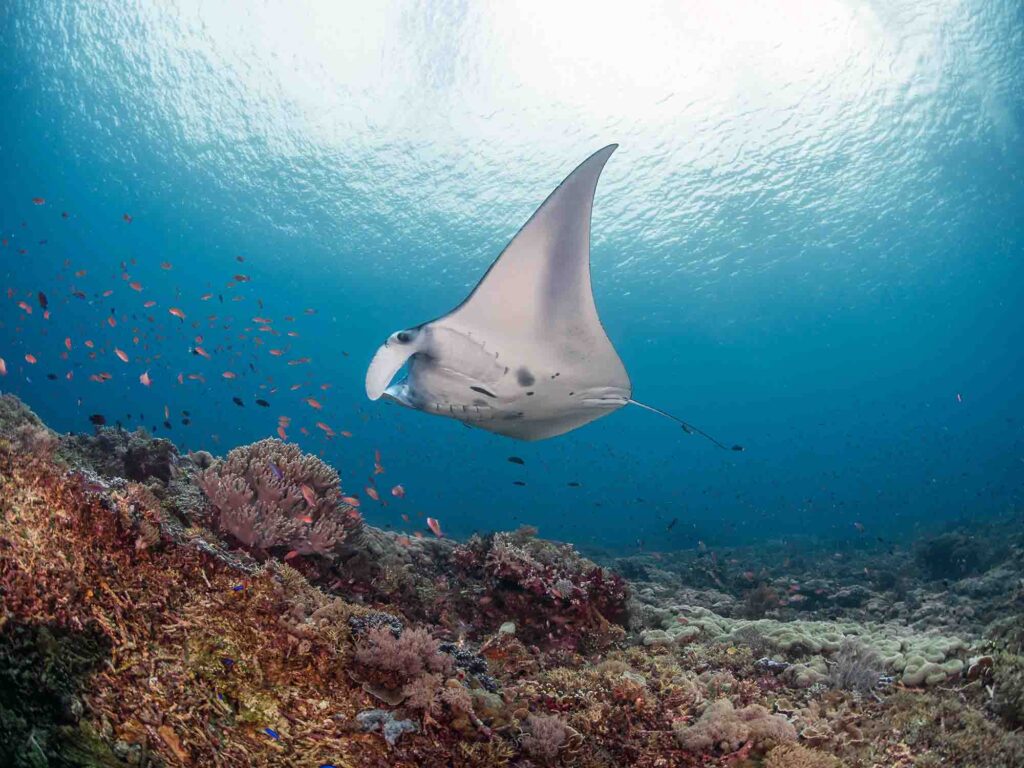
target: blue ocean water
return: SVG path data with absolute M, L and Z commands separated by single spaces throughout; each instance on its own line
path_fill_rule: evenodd
M 428 514 L 454 535 L 531 523 L 544 535 L 594 547 L 668 549 L 795 535 L 905 539 L 949 520 L 981 518 L 1020 509 L 1024 472 L 1024 135 L 1024 20 L 1019 2 L 918 2 L 666 3 L 623 14 L 597 14 L 578 4 L 506 3 L 72 3 L 14 0 L 0 6 L 0 280 L 0 352 L 8 371 L 0 386 L 20 396 L 57 430 L 88 430 L 93 413 L 216 453 L 273 434 L 286 415 L 288 437 L 332 462 L 372 523 L 419 530 Z M 649 413 L 629 408 L 550 442 L 520 443 L 364 397 L 366 363 L 390 332 L 439 316 L 461 301 L 512 235 L 563 177 L 592 151 L 612 141 L 621 145 L 601 177 L 593 218 L 592 275 L 601 319 L 633 378 L 636 398 L 678 414 L 745 453 L 723 452 Z M 375 479 L 386 507 L 365 497 L 377 450 L 386 471 Z

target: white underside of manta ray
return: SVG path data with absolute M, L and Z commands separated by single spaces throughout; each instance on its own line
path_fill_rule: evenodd
M 459 420 L 469 425 L 517 439 L 534 441 L 561 435 L 632 403 L 677 421 L 689 432 L 705 433 L 660 410 L 631 400 L 632 383 L 598 316 L 590 280 L 590 224 L 595 191 L 601 171 L 617 146 L 613 144 L 593 153 L 558 186 L 508 244 L 469 296 L 454 310 L 435 320 L 393 333 L 377 351 L 366 373 L 366 392 L 371 401 L 382 397 L 410 408 Z M 392 385 L 392 379 L 408 361 L 406 379 Z

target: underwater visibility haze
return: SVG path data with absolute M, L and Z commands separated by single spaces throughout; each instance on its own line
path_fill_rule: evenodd
M 1019 768 L 1024 758 L 1024 18 L 1020 0 L 685 0 L 643 3 L 429 0 L 419 2 L 0 1 L 0 766 L 427 768 Z
M 154 429 L 183 448 L 220 450 L 275 433 L 280 415 L 294 420 L 289 437 L 333 462 L 357 491 L 376 449 L 408 495 L 394 508 L 365 511 L 373 521 L 396 523 L 395 508 L 442 518 L 458 534 L 531 522 L 553 537 L 585 536 L 586 543 L 667 548 L 795 532 L 855 536 L 854 521 L 899 538 L 919 524 L 1008 511 L 1021 495 L 1022 179 L 1020 16 L 1014 3 L 795 3 L 775 9 L 732 4 L 657 5 L 624 17 L 511 2 L 488 8 L 462 4 L 251 4 L 243 10 L 210 4 L 8 3 L 3 10 L 0 225 L 4 236 L 3 383 L 61 431 L 88 429 L 90 415 Z M 602 322 L 633 380 L 634 395 L 748 451 L 726 455 L 652 415 L 628 409 L 555 441 L 525 446 L 364 400 L 361 377 L 386 334 L 456 307 L 541 200 L 584 158 L 611 141 L 620 144 L 597 189 L 592 238 L 593 288 Z M 43 291 L 52 316 L 26 315 L 16 303 Z M 257 331 L 260 316 L 273 320 L 271 333 Z

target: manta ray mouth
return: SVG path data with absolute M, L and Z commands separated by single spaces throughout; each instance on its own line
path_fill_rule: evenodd
M 365 383 L 367 395 L 371 400 L 377 400 L 387 391 L 392 380 L 409 358 L 418 351 L 416 344 L 392 344 L 386 342 L 377 351 L 368 368 Z

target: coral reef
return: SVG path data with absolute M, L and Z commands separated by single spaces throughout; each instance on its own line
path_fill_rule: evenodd
M 719 699 L 709 705 L 695 725 L 678 728 L 676 732 L 681 743 L 687 750 L 699 752 L 716 750 L 723 753 L 735 752 L 745 745 L 753 752 L 762 752 L 775 745 L 796 740 L 797 734 L 793 725 L 781 715 L 773 715 L 760 705 L 752 705 L 736 710 L 729 699 Z
M 471 599 L 460 603 L 460 615 L 473 616 L 484 631 L 493 631 L 510 619 L 514 624 L 516 635 L 524 642 L 569 650 L 600 651 L 623 639 L 627 613 L 627 589 L 623 579 L 585 559 L 569 545 L 558 546 L 536 538 L 534 529 L 522 528 L 513 533 L 496 533 L 486 537 L 475 536 L 452 553 L 452 559 L 461 574 L 474 588 Z
M 361 517 L 355 508 L 341 503 L 340 481 L 336 472 L 314 456 L 302 453 L 297 446 L 273 438 L 231 450 L 225 460 L 212 465 L 199 476 L 199 485 L 210 499 L 215 513 L 213 526 L 258 556 L 294 554 L 327 557 L 361 526 Z
M 327 466 L 275 441 L 237 449 L 220 461 L 205 455 L 171 456 L 142 433 L 102 430 L 90 437 L 56 437 L 16 400 L 0 400 L 0 764 L 16 766 L 276 766 L 514 768 L 691 768 L 852 768 L 966 766 L 1009 768 L 1023 764 L 1024 623 L 1015 554 L 949 585 L 922 586 L 916 562 L 900 577 L 859 584 L 865 568 L 828 556 L 828 568 L 772 547 L 743 554 L 757 564 L 737 573 L 733 559 L 702 552 L 680 556 L 678 572 L 661 558 L 631 566 L 631 584 L 565 545 L 541 540 L 529 529 L 465 541 L 400 539 L 346 515 L 337 475 Z M 342 524 L 335 543 L 310 545 L 306 517 Z M 879 601 L 875 589 L 904 590 L 898 611 Z M 157 459 L 127 464 L 127 440 Z M 762 583 L 778 601 L 745 598 Z M 1014 554 L 1020 539 L 1000 534 Z M 815 571 L 817 581 L 783 572 Z M 945 598 L 960 610 L 938 610 Z M 680 584 L 685 573 L 701 584 Z

